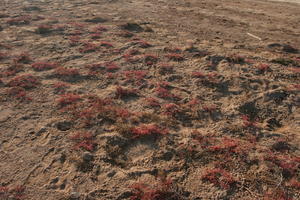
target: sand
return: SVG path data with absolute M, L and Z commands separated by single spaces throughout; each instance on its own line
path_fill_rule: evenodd
M 267 200 L 300 199 L 299 187 L 300 139 L 300 53 L 300 4 L 254 0 L 189 0 L 154 0 L 150 1 L 140 0 L 125 1 L 115 0 L 57 0 L 31 1 L 11 0 L 0 2 L 0 199 L 59 200 L 67 199 L 98 200 L 182 200 L 236 199 L 249 200 L 256 199 Z

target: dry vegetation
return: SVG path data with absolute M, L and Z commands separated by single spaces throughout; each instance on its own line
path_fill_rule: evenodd
M 167 5 L 165 1 L 152 2 L 136 1 L 128 3 L 116 1 L 75 1 L 69 0 L 29 1 L 13 0 L 0 5 L 0 200 L 39 199 L 100 199 L 163 200 L 238 199 L 293 200 L 300 199 L 300 153 L 299 148 L 300 136 L 300 87 L 299 22 L 292 33 L 285 21 L 275 21 L 284 33 L 284 39 L 275 29 L 272 36 L 275 43 L 265 38 L 261 41 L 241 33 L 243 26 L 251 26 L 232 18 L 221 19 L 206 13 L 217 29 L 208 36 L 203 32 L 195 33 L 195 17 L 184 24 L 186 19 L 181 18 L 189 7 L 194 13 L 196 4 L 200 10 L 217 9 L 222 14 L 230 6 L 236 5 L 231 1 L 218 1 L 224 8 L 217 8 L 213 1 L 202 4 L 196 1 L 186 2 L 177 0 L 160 9 L 167 11 L 160 21 L 141 8 L 155 10 L 153 6 Z M 279 4 L 292 13 L 300 12 L 300 6 Z M 272 15 L 278 11 L 271 3 L 258 3 L 263 7 L 270 6 L 267 14 Z M 174 24 L 164 16 L 173 15 L 179 18 Z M 233 40 L 229 35 L 227 27 L 232 27 Z M 245 1 L 245 7 L 252 6 L 258 10 L 251 2 Z M 290 17 L 290 23 L 297 21 L 297 17 Z M 151 17 L 149 22 L 138 16 Z M 274 22 L 270 22 L 265 29 L 274 26 Z M 240 11 L 239 16 L 251 14 Z M 131 14 L 126 11 L 134 8 Z M 177 8 L 173 12 L 168 8 Z

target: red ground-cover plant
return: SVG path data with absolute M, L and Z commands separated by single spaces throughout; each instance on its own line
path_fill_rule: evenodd
M 140 61 L 141 59 L 141 57 L 140 56 L 132 55 L 127 53 L 123 55 L 123 59 L 124 58 L 126 62 L 134 63 Z
M 68 93 L 70 94 L 62 94 L 60 98 L 57 101 L 57 102 L 60 107 L 64 107 L 68 105 L 73 104 L 81 100 L 82 99 L 79 95 L 75 94 L 74 94 Z
M 211 113 L 217 110 L 217 106 L 213 104 L 211 105 L 203 105 L 202 107 L 204 111 Z
M 180 108 L 177 104 L 171 103 L 167 104 L 166 104 L 163 106 L 164 110 L 164 114 L 171 116 L 176 116 L 176 114 L 180 113 Z
M 52 85 L 53 89 L 54 87 L 55 93 L 59 93 L 61 94 L 65 93 L 65 89 L 69 88 L 69 85 L 63 82 L 57 82 Z
M 145 98 L 146 105 L 152 107 L 161 107 L 161 103 L 159 102 L 160 101 L 154 98 L 150 97 L 149 98 Z
M 55 75 L 62 76 L 77 76 L 79 75 L 79 71 L 76 69 L 67 68 L 63 67 L 57 67 L 54 72 Z
M 200 72 L 192 72 L 192 77 L 195 78 L 205 78 L 206 76 L 204 73 Z
M 96 145 L 96 143 L 92 134 L 88 132 L 84 132 L 84 133 L 79 132 L 70 137 L 70 138 L 74 143 L 74 144 L 73 148 L 77 150 L 82 149 L 89 151 L 93 151 Z
M 93 28 L 94 33 L 95 32 L 103 32 L 108 31 L 108 28 L 107 28 L 103 26 L 100 25 Z
M 81 30 L 75 30 L 71 32 L 70 31 L 69 35 L 74 36 L 80 36 L 84 34 L 85 33 Z
M 104 63 L 96 63 L 92 64 L 89 64 L 84 67 L 87 68 L 89 71 L 89 75 L 95 75 L 101 73 L 105 70 L 106 67 Z
M 176 53 L 180 53 L 183 51 L 178 47 L 165 47 L 164 50 L 165 52 Z
M 128 50 L 123 56 L 123 58 L 124 58 L 126 62 L 135 62 L 139 60 L 139 56 L 138 58 L 134 57 L 135 56 L 141 53 L 140 52 L 140 51 L 136 49 L 130 49 L 132 50 Z
M 89 95 L 87 96 L 82 96 L 80 102 L 77 101 L 73 103 L 64 109 L 62 110 L 72 115 L 74 118 L 74 120 L 78 120 L 84 124 L 82 125 L 88 126 L 93 125 L 98 119 L 105 118 L 110 120 L 114 120 L 119 117 L 120 118 L 127 116 L 131 113 L 129 112 L 128 112 L 124 109 L 116 107 L 112 105 L 112 101 L 108 99 L 102 99 L 96 96 Z
M 168 130 L 166 129 L 160 128 L 158 125 L 154 124 L 143 124 L 137 127 L 132 128 L 131 131 L 133 135 L 133 138 L 135 138 L 147 135 L 163 135 L 168 134 Z
M 41 62 L 36 62 L 31 65 L 33 69 L 37 71 L 41 71 L 53 69 L 58 67 L 58 64 L 57 63 Z
M 231 188 L 235 183 L 236 182 L 229 172 L 219 168 L 215 168 L 211 169 L 207 169 L 201 178 L 202 180 L 207 181 L 214 184 L 215 186 L 220 187 L 227 190 Z
M 255 127 L 253 128 L 257 127 L 257 121 L 253 120 L 252 121 L 248 115 L 242 115 L 242 117 L 241 117 L 243 121 L 243 126 L 246 128 L 251 127 Z
M 86 26 L 87 25 L 82 23 L 76 22 L 68 22 L 67 24 L 71 25 L 73 28 L 81 30 L 85 28 Z
M 132 114 L 131 112 L 126 109 L 122 108 L 117 108 L 115 109 L 116 115 L 116 116 L 122 119 L 129 119 L 129 118 Z
M 117 78 L 117 74 L 110 72 L 106 73 L 107 80 L 108 79 L 113 79 Z
M 289 196 L 286 191 L 282 191 L 284 190 L 277 188 L 273 188 L 271 189 L 270 189 L 266 192 L 264 193 L 263 200 L 296 200 L 294 199 L 289 197 Z
M 24 186 L 18 185 L 16 186 L 11 188 L 3 186 L 0 186 L 0 199 L 7 200 L 11 200 L 9 199 L 16 200 L 21 200 L 25 199 L 26 196 L 25 193 L 26 188 Z
M 287 87 L 289 88 L 286 88 L 290 91 L 295 91 L 296 89 L 296 91 L 300 90 L 300 84 L 293 84 Z
M 8 24 L 11 25 L 20 25 L 29 24 L 31 20 L 31 17 L 29 16 L 19 16 L 21 17 L 12 18 L 8 20 L 7 21 Z
M 54 28 L 50 25 L 43 24 L 39 25 L 35 31 L 36 33 L 41 34 L 45 34 L 50 33 L 53 29 Z
M 159 200 L 176 199 L 180 199 L 176 193 L 172 191 L 172 187 L 173 181 L 170 179 L 165 178 L 167 179 L 161 179 L 159 183 L 157 185 L 153 186 L 143 183 L 136 183 L 131 186 L 132 191 L 132 195 L 130 197 L 131 200 Z
M 166 56 L 169 60 L 178 61 L 183 61 L 184 59 L 184 57 L 180 54 L 174 53 L 170 53 L 172 54 L 167 54 Z
M 0 60 L 3 60 L 8 58 L 9 57 L 8 53 L 6 53 L 0 52 Z
M 82 53 L 88 53 L 97 51 L 99 49 L 98 45 L 88 42 L 85 42 L 83 45 L 83 47 L 79 49 L 79 52 Z
M 232 139 L 227 137 L 223 137 L 220 142 L 219 144 L 209 146 L 208 149 L 209 151 L 214 152 L 220 152 L 222 153 L 227 152 L 236 153 L 240 153 L 240 141 Z
M 109 62 L 104 64 L 105 66 L 106 71 L 109 72 L 115 72 L 119 70 L 120 68 L 118 65 L 112 62 Z
M 286 155 L 276 154 L 269 152 L 264 158 L 264 160 L 269 161 L 273 163 L 279 167 L 283 170 L 283 174 L 287 176 L 294 176 L 298 169 L 300 165 L 300 157 Z
M 198 98 L 194 98 L 192 99 L 188 102 L 185 104 L 189 107 L 194 107 L 199 105 L 200 104 L 200 100 Z
M 157 63 L 158 59 L 159 58 L 155 55 L 149 54 L 145 54 L 144 56 L 144 60 L 147 65 L 152 65 L 156 63 Z
M 270 65 L 268 64 L 261 63 L 257 65 L 257 69 L 261 71 L 261 72 L 265 72 L 269 70 L 270 69 Z
M 71 36 L 68 38 L 69 40 L 70 45 L 73 46 L 80 44 L 80 38 L 81 40 L 80 36 L 76 35 L 75 36 Z
M 134 36 L 134 34 L 132 32 L 128 31 L 121 31 L 121 32 L 117 34 L 117 35 L 121 37 L 130 38 Z
M 147 74 L 147 71 L 139 70 L 131 70 L 127 71 L 123 71 L 123 73 L 125 77 L 126 80 L 134 83 L 137 85 L 140 85 L 145 78 Z
M 34 76 L 29 74 L 24 74 L 26 75 L 22 75 L 15 77 L 9 81 L 7 85 L 10 87 L 20 87 L 26 89 L 31 89 L 37 87 L 40 83 L 38 79 Z
M 115 98 L 125 98 L 131 96 L 136 96 L 138 95 L 138 91 L 136 89 L 132 89 L 126 88 L 119 86 L 117 86 L 116 89 L 115 94 Z
M 18 100 L 23 101 L 30 101 L 33 99 L 29 97 L 28 98 L 27 93 L 24 88 L 18 87 L 13 87 L 9 89 L 8 88 L 7 93 L 8 95 Z
M 88 35 L 92 38 L 90 39 L 97 39 L 101 38 L 101 34 L 99 33 L 92 33 Z
M 105 41 L 101 41 L 103 42 L 100 42 L 100 46 L 107 47 L 108 48 L 112 48 L 113 46 L 113 44 L 109 42 Z
M 296 178 L 292 178 L 291 180 L 287 182 L 287 186 L 292 187 L 296 189 L 300 189 L 300 180 L 299 182 Z
M 0 77 L 6 77 L 13 76 L 22 71 L 23 71 L 24 67 L 23 65 L 16 63 L 12 63 L 6 70 L 0 73 Z
M 169 83 L 164 81 L 165 82 L 161 82 L 157 84 L 157 88 L 155 90 L 156 94 L 159 98 L 166 99 L 181 99 L 178 96 L 172 93 L 171 92 L 168 88 L 170 87 Z
M 287 69 L 295 73 L 300 73 L 300 68 L 296 67 L 291 67 Z
M 135 40 L 132 42 L 142 48 L 148 48 L 152 46 L 151 44 L 143 40 L 139 40 L 137 41 Z

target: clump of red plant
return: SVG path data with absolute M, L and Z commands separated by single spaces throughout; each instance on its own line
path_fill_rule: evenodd
M 290 188 L 291 187 L 295 188 L 299 190 L 300 188 L 300 180 L 299 182 L 296 178 L 292 178 L 287 184 Z
M 117 74 L 110 72 L 106 73 L 107 80 L 108 79 L 115 79 L 117 76 Z
M 152 65 L 158 61 L 158 57 L 154 55 L 149 54 L 145 54 L 147 55 L 144 55 L 144 60 L 147 65 Z
M 55 69 L 54 74 L 60 76 L 77 76 L 79 75 L 79 71 L 76 69 L 67 68 L 63 67 L 59 67 Z
M 100 25 L 95 27 L 94 27 L 93 31 L 96 32 L 104 32 L 108 30 L 106 27 Z
M 157 85 L 157 89 L 156 87 L 155 91 L 158 97 L 165 99 L 179 99 L 179 97 L 174 94 L 172 94 L 169 90 L 170 86 L 168 82 L 164 81 L 163 82 L 159 82 Z
M 84 28 L 85 28 L 86 25 L 82 23 L 74 22 L 68 22 L 67 24 L 71 25 L 73 28 L 81 30 Z
M 192 107 L 197 106 L 201 103 L 200 102 L 198 98 L 194 98 L 192 99 L 187 103 L 185 104 L 189 107 Z
M 7 21 L 8 24 L 11 25 L 20 25 L 29 24 L 31 20 L 31 17 L 29 16 L 19 16 L 21 17 L 12 18 L 8 20 Z
M 57 82 L 53 84 L 53 87 L 55 91 L 55 93 L 61 94 L 65 93 L 65 89 L 69 87 L 69 85 L 63 82 Z
M 203 73 L 201 72 L 192 72 L 192 77 L 197 78 L 203 78 L 207 76 Z
M 168 134 L 168 130 L 166 129 L 160 128 L 158 125 L 154 124 L 143 124 L 137 127 L 132 128 L 131 131 L 133 135 L 133 138 L 135 138 L 147 135 L 163 135 Z
M 39 84 L 40 83 L 37 78 L 32 75 L 28 74 L 24 74 L 26 75 L 22 75 L 15 77 L 9 81 L 7 85 L 10 87 L 20 87 L 26 89 L 31 89 L 37 87 Z
M 174 191 L 173 186 L 172 188 L 173 182 L 170 178 L 168 178 L 164 177 L 159 179 L 159 183 L 152 186 L 149 185 L 144 183 L 136 183 L 131 186 L 132 190 L 132 194 L 130 197 L 131 200 L 157 200 L 176 199 L 181 199 L 178 193 Z
M 74 36 L 70 36 L 69 38 L 69 42 L 71 46 L 74 46 L 80 44 L 80 38 L 81 40 L 80 36 L 76 35 Z
M 257 122 L 255 120 L 251 120 L 249 116 L 247 115 L 242 115 L 242 117 L 241 117 L 243 121 L 243 125 L 245 128 L 250 127 L 255 127 L 253 128 L 257 127 Z
M 23 71 L 24 68 L 23 65 L 16 63 L 12 63 L 11 66 L 10 66 L 4 71 L 0 73 L 0 77 L 7 77 L 16 75 L 17 73 Z
M 57 63 L 41 62 L 36 62 L 31 65 L 33 69 L 37 71 L 41 71 L 53 69 L 58 67 L 58 64 Z
M 68 105 L 73 104 L 81 100 L 81 97 L 79 95 L 70 93 L 68 94 L 62 94 L 60 98 L 57 101 L 57 102 L 60 107 L 64 107 Z
M 170 53 L 172 54 L 167 54 L 166 56 L 169 60 L 178 61 L 183 61 L 184 59 L 184 57 L 180 54 L 174 53 Z
M 262 71 L 260 72 L 265 72 L 269 70 L 270 69 L 270 65 L 268 64 L 261 63 L 257 66 L 258 70 Z
M 180 48 L 176 47 L 166 47 L 163 49 L 165 52 L 174 53 L 181 53 L 182 51 Z
M 49 25 L 43 24 L 41 25 L 39 25 L 35 31 L 37 34 L 46 34 L 52 32 L 53 27 Z
M 101 38 L 101 34 L 99 33 L 91 33 L 90 35 L 91 39 L 97 39 Z
M 105 65 L 102 63 L 95 63 L 93 64 L 89 64 L 85 66 L 89 71 L 90 76 L 91 75 L 95 75 L 101 72 L 105 69 Z
M 6 53 L 4 53 L 0 52 L 0 60 L 3 60 L 8 58 L 10 56 Z
M 96 143 L 95 143 L 93 135 L 91 133 L 87 132 L 81 133 L 83 132 L 79 132 L 70 137 L 71 140 L 75 143 L 73 147 L 73 148 L 77 150 L 82 149 L 89 151 L 93 151 L 95 147 Z
M 273 163 L 282 169 L 283 171 L 282 173 L 284 177 L 291 177 L 295 175 L 300 165 L 300 157 L 285 155 L 275 154 L 271 152 L 268 153 L 268 154 L 264 159 Z
M 30 101 L 33 99 L 29 97 L 28 97 L 26 92 L 24 88 L 18 87 L 13 87 L 9 89 L 8 88 L 7 94 L 12 97 L 18 100 L 23 101 Z
M 132 42 L 142 48 L 147 48 L 153 46 L 151 44 L 143 40 L 139 40 L 137 41 L 135 40 Z
M 79 49 L 79 52 L 81 53 L 85 53 L 96 52 L 94 51 L 98 50 L 99 47 L 95 44 L 89 42 L 85 42 L 83 45 L 83 47 Z
M 24 186 L 19 185 L 10 188 L 5 186 L 0 186 L 0 199 L 7 200 L 5 199 L 20 200 L 25 199 L 25 192 L 26 188 Z
M 140 85 L 141 84 L 143 79 L 146 77 L 147 73 L 146 71 L 138 70 L 131 70 L 129 71 L 124 71 L 123 74 L 124 74 L 127 81 L 129 81 L 133 82 L 138 85 Z
M 213 168 L 215 169 L 207 169 L 203 175 L 202 175 L 201 179 L 207 181 L 214 184 L 214 185 L 222 188 L 227 190 L 231 188 L 235 183 L 236 182 L 229 172 L 226 171 L 222 169 L 218 168 Z
M 117 98 L 125 98 L 131 96 L 136 96 L 138 95 L 138 91 L 136 89 L 132 89 L 126 88 L 119 86 L 116 87 L 115 96 Z
M 211 105 L 203 105 L 203 107 L 202 107 L 204 111 L 211 113 L 217 110 L 217 106 L 213 104 Z
M 109 42 L 105 41 L 102 41 L 100 44 L 100 46 L 103 46 L 108 48 L 112 48 L 113 46 L 113 44 Z
M 160 103 L 157 99 L 150 97 L 148 98 L 146 98 L 145 101 L 147 105 L 147 106 L 154 107 L 161 107 Z
M 109 62 L 104 64 L 106 69 L 106 71 L 111 72 L 115 72 L 121 68 L 116 64 L 112 62 Z
M 164 110 L 164 114 L 171 116 L 176 116 L 179 112 L 180 114 L 180 109 L 178 105 L 173 103 L 168 103 L 170 104 L 166 104 L 163 106 Z

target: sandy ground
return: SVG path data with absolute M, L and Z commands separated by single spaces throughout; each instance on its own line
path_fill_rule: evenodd
M 138 0 L 127 1 L 113 0 L 55 0 L 33 1 L 10 0 L 0 1 L 0 199 L 47 199 L 154 200 L 244 199 L 281 200 L 300 199 L 300 150 L 300 92 L 300 4 L 252 0 L 188 0 L 154 0 L 150 1 Z

